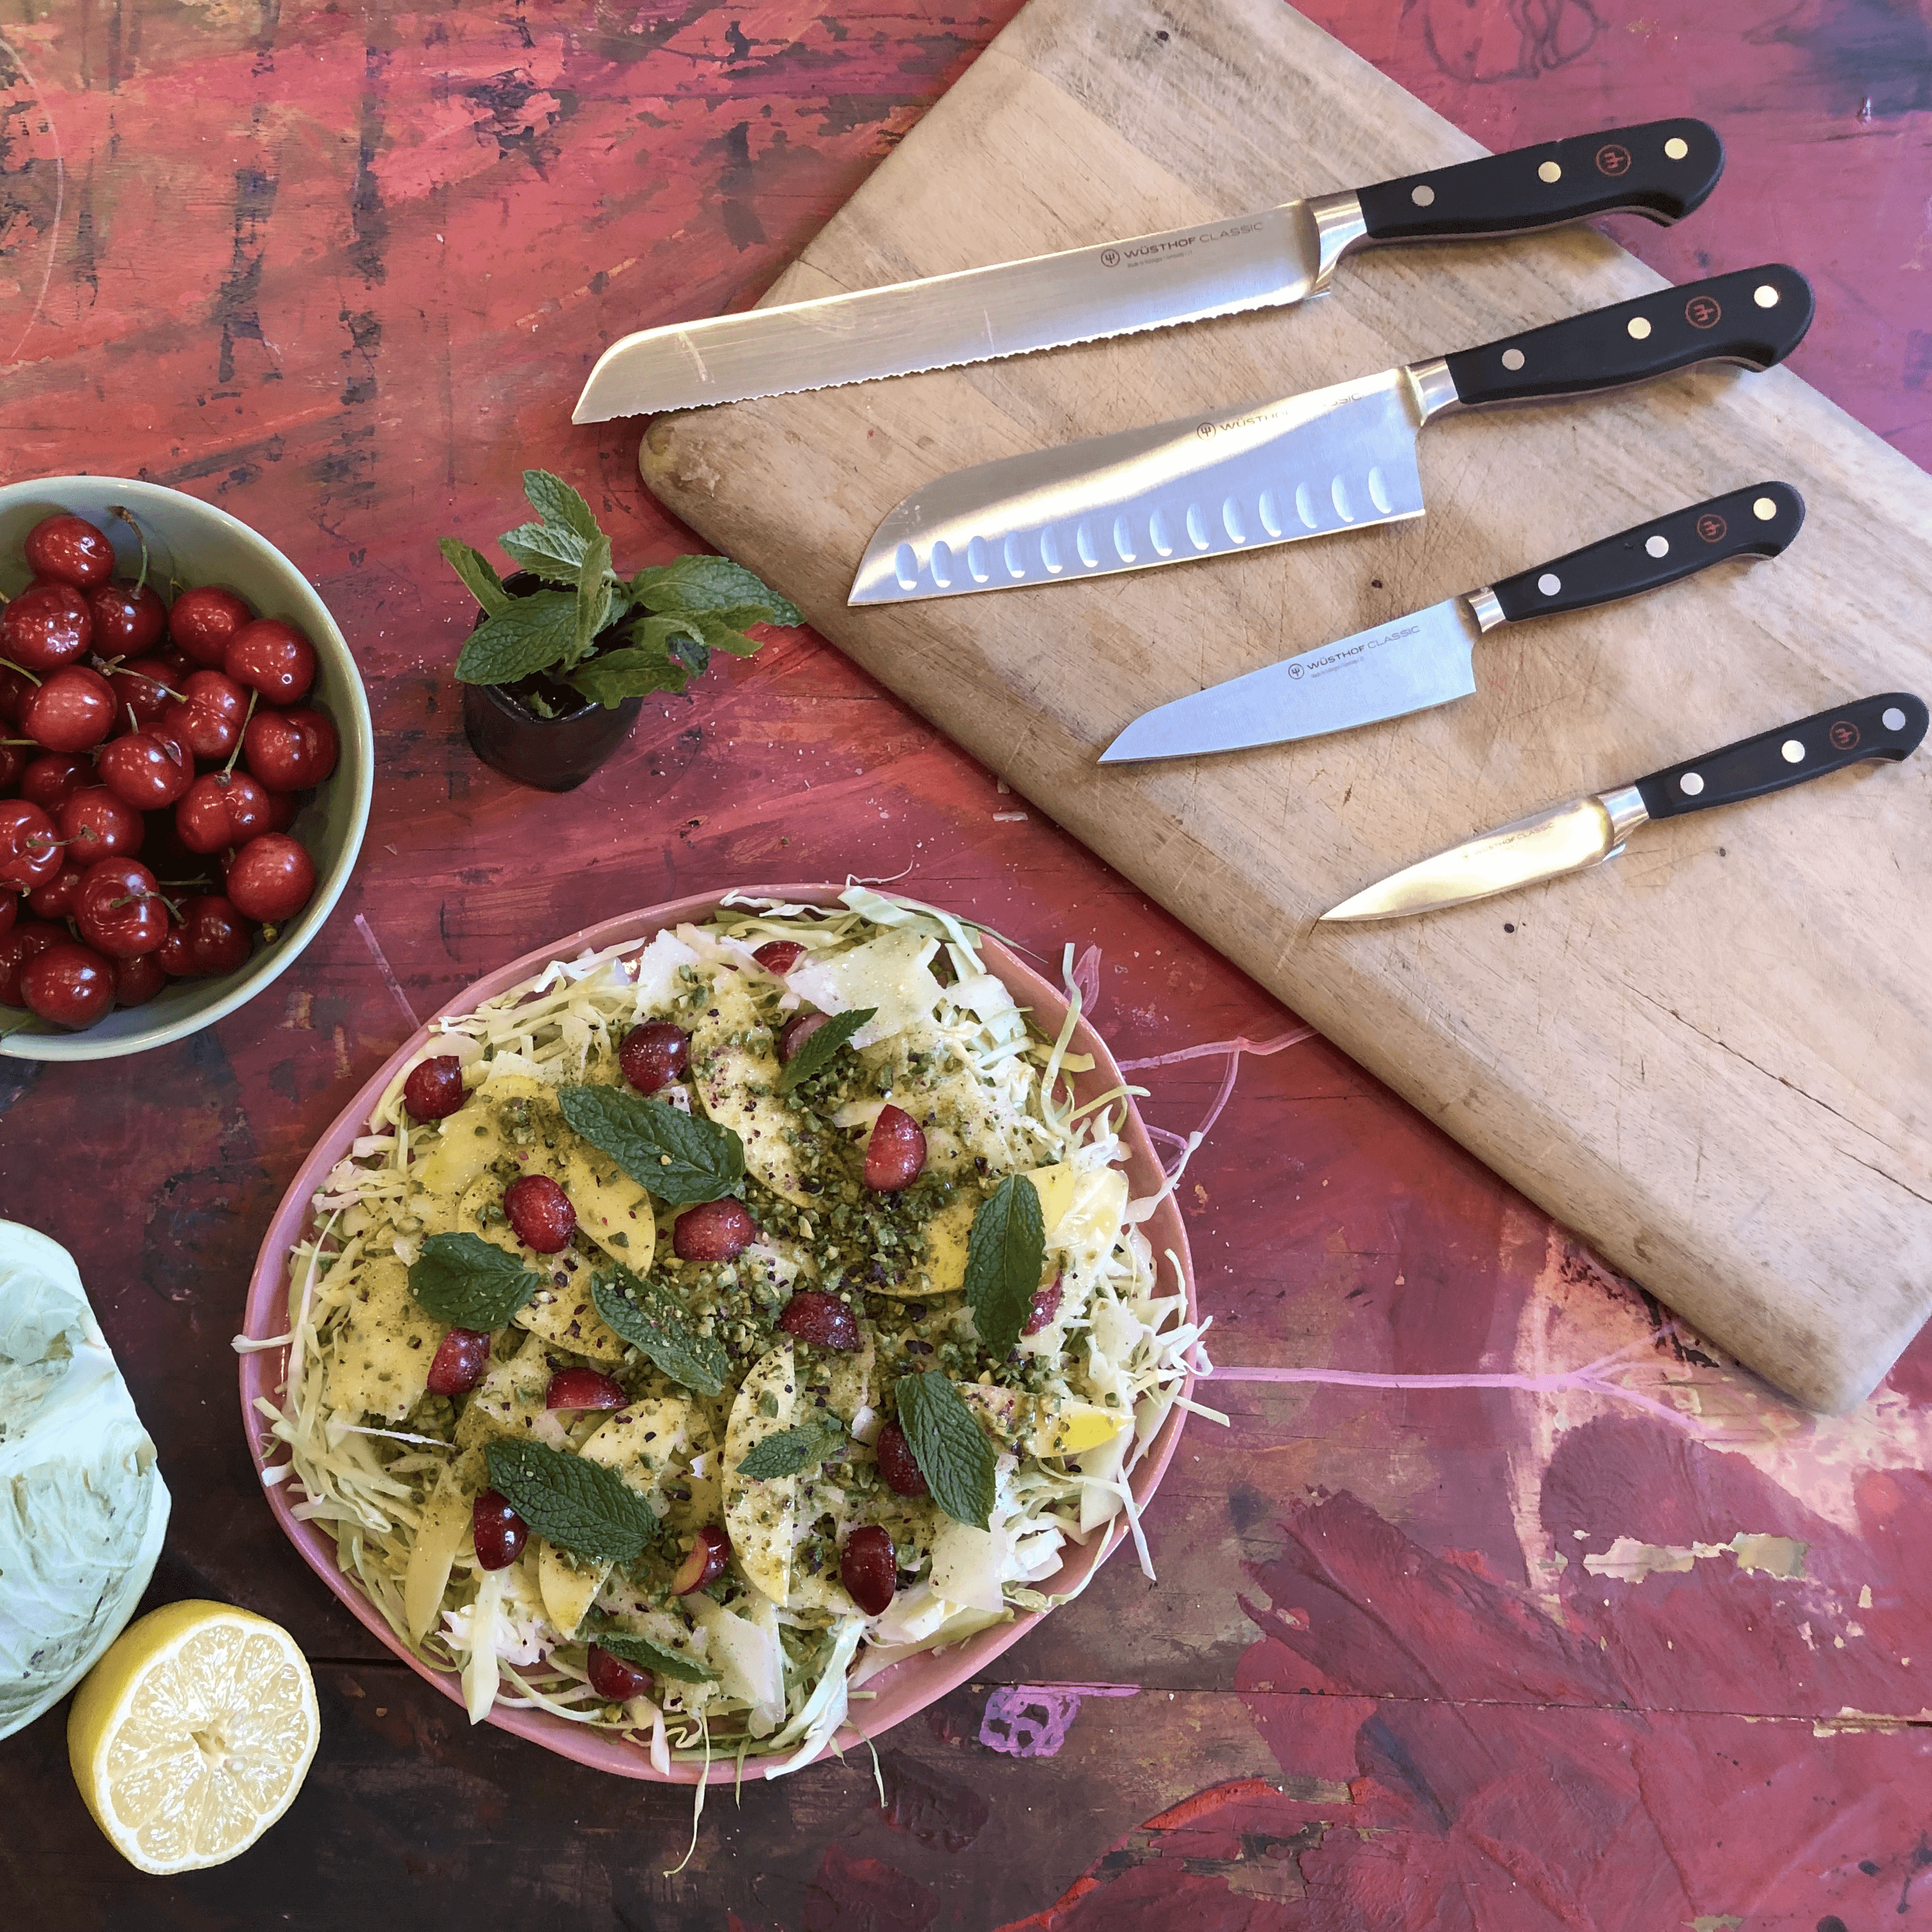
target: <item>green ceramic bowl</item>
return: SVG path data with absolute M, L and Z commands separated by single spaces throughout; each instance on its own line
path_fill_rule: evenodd
M 133 578 L 138 568 L 138 543 L 126 523 L 109 512 L 119 505 L 137 518 L 150 548 L 150 577 L 166 594 L 170 578 L 184 586 L 217 583 L 233 588 L 262 616 L 283 619 L 302 628 L 316 647 L 320 668 L 311 701 L 332 716 L 341 740 L 338 770 L 304 808 L 290 831 L 307 846 L 317 866 L 317 887 L 308 906 L 238 972 L 221 978 L 171 982 L 153 1000 L 128 1010 L 117 1008 L 92 1027 L 78 1032 L 60 1031 L 11 1009 L 0 1007 L 0 1026 L 16 1028 L 0 1039 L 0 1054 L 49 1060 L 84 1060 L 134 1053 L 176 1040 L 219 1019 L 262 991 L 292 962 L 328 917 L 350 876 L 367 825 L 373 777 L 373 737 L 361 676 L 346 642 L 314 588 L 294 565 L 263 537 L 223 511 L 174 490 L 139 481 L 76 475 L 0 485 L 0 591 L 14 594 L 29 578 L 22 552 L 27 532 L 45 515 L 62 511 L 85 517 L 109 534 L 117 550 L 117 574 Z

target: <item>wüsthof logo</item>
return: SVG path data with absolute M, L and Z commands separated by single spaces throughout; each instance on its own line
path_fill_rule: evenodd
M 1102 266 L 1110 268 L 1118 266 L 1120 258 L 1118 249 L 1109 248 L 1103 250 L 1099 258 Z
M 1834 722 L 1829 728 L 1828 736 L 1834 747 L 1840 751 L 1846 751 L 1855 748 L 1860 741 L 1862 734 L 1856 724 L 1846 718 Z
M 1687 302 L 1684 310 L 1685 318 L 1693 326 L 1702 330 L 1707 330 L 1713 327 L 1721 320 L 1722 310 L 1718 302 L 1708 295 L 1700 295 L 1692 298 Z
M 1598 151 L 1594 158 L 1598 170 L 1606 177 L 1615 178 L 1627 173 L 1632 165 L 1632 158 L 1629 150 L 1620 144 L 1606 143 Z
M 1723 517 L 1714 512 L 1708 512 L 1700 518 L 1695 527 L 1700 537 L 1708 543 L 1714 544 L 1721 541 L 1726 533 L 1728 524 Z

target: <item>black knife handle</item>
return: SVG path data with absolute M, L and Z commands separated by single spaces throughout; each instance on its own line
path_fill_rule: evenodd
M 1928 730 L 1928 710 L 1924 700 L 1912 693 L 1890 692 L 1852 700 L 1656 772 L 1636 781 L 1636 788 L 1650 818 L 1660 819 L 1741 801 L 1795 785 L 1870 758 L 1899 761 L 1916 749 Z
M 1669 224 L 1699 208 L 1717 184 L 1725 164 L 1723 145 L 1715 130 L 1702 121 L 1685 118 L 1654 122 L 1529 147 L 1375 184 L 1357 190 L 1370 241 L 1382 242 L 1456 238 L 1529 232 L 1603 214 L 1630 212 Z
M 1741 557 L 1774 558 L 1793 540 L 1804 520 L 1804 503 L 1798 492 L 1786 483 L 1772 482 L 1730 492 L 1635 526 L 1495 583 L 1490 588 L 1504 619 L 1511 621 L 1591 608 L 1668 585 L 1720 562 Z
M 1804 277 L 1786 265 L 1773 264 L 1671 287 L 1450 356 L 1445 362 L 1459 400 L 1471 406 L 1585 394 L 1648 380 L 1713 361 L 1730 361 L 1760 370 L 1779 362 L 1802 341 L 1814 314 L 1812 291 Z

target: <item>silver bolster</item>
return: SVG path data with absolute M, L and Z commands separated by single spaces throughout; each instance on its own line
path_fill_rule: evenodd
M 1405 365 L 1402 372 L 1410 386 L 1421 424 L 1463 406 L 1445 359 L 1438 358 L 1427 362 Z
M 1630 832 L 1648 821 L 1649 815 L 1636 786 L 1629 786 L 1598 796 L 1598 801 L 1610 817 L 1612 836 L 1619 846 Z
M 1366 236 L 1366 220 L 1356 193 L 1350 191 L 1310 198 L 1304 205 L 1315 224 L 1318 262 L 1309 293 L 1313 295 L 1325 292 L 1345 252 Z
M 1492 589 L 1484 586 L 1467 594 L 1464 599 L 1481 633 L 1485 634 L 1508 621 Z

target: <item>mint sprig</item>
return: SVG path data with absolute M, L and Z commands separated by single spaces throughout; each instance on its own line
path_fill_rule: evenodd
M 1018 1174 L 1006 1178 L 976 1212 L 970 1233 L 964 1288 L 982 1345 L 994 1361 L 1003 1361 L 1018 1339 L 1040 1284 L 1045 1251 L 1042 1209 L 1036 1189 L 1029 1177 Z
M 847 1442 L 847 1431 L 839 1418 L 828 1415 L 767 1436 L 746 1454 L 734 1473 L 752 1480 L 766 1480 L 796 1474 L 830 1460 Z
M 412 1297 L 429 1314 L 457 1328 L 488 1331 L 501 1327 L 530 1300 L 541 1285 L 541 1276 L 525 1268 L 517 1256 L 471 1233 L 437 1234 L 424 1241 L 408 1270 L 408 1284 Z
M 670 1379 L 703 1395 L 715 1397 L 722 1393 L 730 1370 L 729 1357 L 722 1344 L 692 1325 L 680 1302 L 663 1286 L 640 1278 L 630 1270 L 619 1268 L 612 1274 L 594 1274 L 591 1286 L 593 1304 L 608 1328 L 624 1341 L 636 1347 Z
M 610 1468 L 533 1441 L 512 1439 L 491 1442 L 485 1452 L 490 1483 L 532 1530 L 559 1546 L 582 1557 L 623 1563 L 637 1558 L 656 1533 L 658 1520 L 649 1503 Z
M 604 1630 L 590 1636 L 588 1640 L 620 1660 L 652 1671 L 660 1676 L 688 1682 L 718 1682 L 721 1672 L 688 1654 L 636 1634 Z
M 582 495 L 550 472 L 525 471 L 524 492 L 537 516 L 498 539 L 506 555 L 544 586 L 520 597 L 507 591 L 494 568 L 476 550 L 453 538 L 442 540 L 442 553 L 488 614 L 459 655 L 455 674 L 462 682 L 506 685 L 542 671 L 606 707 L 656 690 L 682 691 L 691 677 L 704 674 L 714 650 L 748 657 L 761 646 L 747 632 L 754 625 L 796 626 L 804 621 L 796 607 L 742 567 L 720 556 L 686 556 L 625 578 L 613 568 L 610 543 Z
M 934 1501 L 945 1514 L 970 1526 L 986 1528 L 996 1498 L 997 1453 L 950 1378 L 937 1370 L 899 1377 L 894 1387 L 898 1419 Z
M 781 1072 L 780 1090 L 789 1092 L 824 1069 L 856 1032 L 876 1016 L 876 1008 L 854 1009 L 830 1017 L 825 1024 L 813 1030 Z
M 743 1144 L 735 1131 L 661 1102 L 615 1087 L 588 1085 L 561 1088 L 558 1099 L 565 1119 L 577 1133 L 614 1159 L 655 1197 L 673 1206 L 691 1206 L 715 1200 L 730 1192 L 742 1180 L 745 1172 Z

